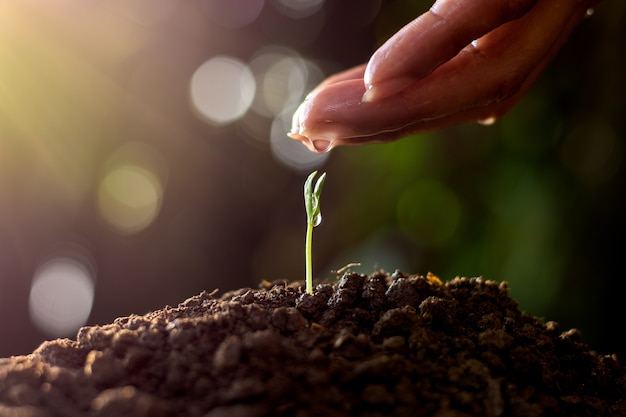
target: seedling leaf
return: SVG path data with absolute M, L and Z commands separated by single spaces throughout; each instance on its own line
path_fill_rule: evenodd
M 304 189 L 305 206 L 307 215 L 307 222 L 315 224 L 316 217 L 321 216 L 321 208 L 319 203 L 323 185 L 326 177 L 326 173 L 321 174 L 313 188 L 313 181 L 318 172 L 316 171 L 310 174 L 305 182 Z
M 326 176 L 326 173 L 321 174 L 313 187 L 313 182 L 318 171 L 314 171 L 307 178 L 304 185 L 304 194 L 305 206 L 307 217 L 307 229 L 305 243 L 305 255 L 306 289 L 307 293 L 312 294 L 313 290 L 312 279 L 312 230 L 321 223 L 321 218 L 320 197 Z

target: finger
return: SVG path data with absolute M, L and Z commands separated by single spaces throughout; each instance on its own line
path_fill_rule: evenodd
M 552 60 L 567 40 L 571 32 L 582 19 L 587 16 L 588 9 L 599 2 L 599 0 L 592 0 L 585 2 L 572 1 L 570 1 L 569 13 L 563 13 L 554 10 L 554 3 L 547 1 L 543 1 L 538 8 L 522 21 L 509 23 L 510 29 L 516 30 L 513 26 L 517 25 L 520 29 L 526 25 L 541 25 L 542 31 L 527 31 L 525 36 L 519 38 L 518 44 L 522 46 L 536 45 L 535 49 L 529 47 L 526 51 L 518 50 L 519 53 L 528 57 L 527 62 L 532 62 L 533 54 L 542 58 L 534 58 L 538 61 L 529 68 L 529 74 L 516 92 L 512 92 L 512 96 L 495 105 L 485 109 L 486 114 L 481 121 L 487 120 L 494 121 L 508 111 L 530 87 Z M 493 59 L 498 59 L 498 55 L 503 55 L 503 49 L 502 45 L 510 36 L 502 29 L 493 32 L 476 41 L 475 44 L 482 54 Z M 543 10 L 547 8 L 552 8 L 552 12 L 548 13 Z
M 314 88 L 307 96 L 308 99 L 313 96 L 320 90 L 330 85 L 340 82 L 350 80 L 363 80 L 364 73 L 366 64 L 363 64 L 343 71 L 333 75 L 327 78 Z
M 514 104 L 549 62 L 571 30 L 584 14 L 585 10 L 582 6 L 564 9 L 557 7 L 549 0 L 544 0 L 538 8 L 523 19 L 509 23 L 480 40 L 478 48 L 471 46 L 464 49 L 454 58 L 441 66 L 429 76 L 417 82 L 402 94 L 387 99 L 382 103 L 363 103 L 358 99 L 364 88 L 355 80 L 340 82 L 321 90 L 317 96 L 301 109 L 298 124 L 294 131 L 298 139 L 312 143 L 319 140 L 326 144 L 322 149 L 342 144 L 371 142 L 391 140 L 406 134 L 445 126 L 470 120 L 484 119 L 501 115 Z M 538 32 L 532 28 L 545 28 Z
M 337 139 L 355 136 L 357 131 L 350 126 L 351 121 L 343 120 L 347 115 L 349 119 L 361 113 L 362 104 L 360 99 L 365 90 L 361 79 L 348 79 L 341 81 L 329 82 L 319 86 L 310 94 L 293 114 L 291 131 L 287 135 L 302 142 L 314 151 L 328 151 Z
M 400 95 L 390 97 L 382 102 L 367 103 L 362 101 L 361 97 L 364 92 L 364 85 L 358 80 L 349 80 L 332 84 L 319 90 L 317 94 L 304 102 L 295 114 L 290 136 L 303 142 L 318 151 L 327 150 L 338 145 L 358 142 L 362 143 L 384 141 L 404 133 L 441 126 L 435 121 L 478 106 L 488 105 L 495 83 L 488 80 L 493 76 L 485 72 L 482 59 L 469 51 L 463 51 L 459 56 L 438 68 L 434 73 L 422 80 Z M 468 84 L 467 79 L 477 80 Z
M 404 27 L 375 52 L 368 63 L 364 76 L 364 81 L 368 91 L 363 100 L 370 101 L 379 100 L 394 94 L 427 75 L 442 63 L 452 58 L 469 43 L 505 23 L 523 16 L 534 6 L 537 0 L 438 0 L 428 11 Z
M 296 112 L 292 129 L 292 133 L 313 141 L 325 141 L 336 146 L 349 139 L 360 138 L 364 141 L 377 140 L 372 136 L 382 136 L 392 132 L 405 130 L 410 126 L 421 126 L 436 119 L 440 119 L 475 108 L 483 108 L 509 98 L 521 88 L 530 72 L 528 68 L 532 63 L 517 62 L 512 63 L 507 59 L 493 63 L 489 61 L 475 48 L 465 48 L 454 58 L 442 65 L 427 77 L 416 82 L 402 93 L 377 102 L 363 102 L 361 98 L 365 88 L 359 80 L 348 80 L 332 84 L 319 90 L 316 95 L 306 100 Z

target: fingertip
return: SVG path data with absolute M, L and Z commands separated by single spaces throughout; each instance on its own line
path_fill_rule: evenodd
M 378 51 L 376 51 L 369 60 L 367 64 L 366 65 L 363 75 L 363 81 L 366 89 L 370 88 L 372 84 L 372 79 L 375 72 L 375 68 L 376 58 Z
M 291 129 L 289 134 L 292 138 L 291 134 L 300 134 L 303 129 L 303 124 L 305 109 L 309 101 L 309 98 L 306 98 L 298 107 L 295 111 L 292 117 L 292 122 Z

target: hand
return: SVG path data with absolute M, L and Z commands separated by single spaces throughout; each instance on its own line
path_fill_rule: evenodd
M 313 90 L 294 114 L 291 137 L 302 142 L 315 152 L 325 152 L 338 145 L 391 141 L 412 133 L 436 129 L 469 121 L 492 123 L 512 107 L 528 89 L 552 59 L 573 29 L 599 0 L 437 0 L 430 10 L 404 27 L 375 52 L 368 63 L 330 77 Z

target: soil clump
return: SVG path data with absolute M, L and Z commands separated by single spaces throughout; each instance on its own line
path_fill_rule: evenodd
M 558 416 L 626 416 L 626 371 L 615 356 L 592 352 L 577 330 L 560 331 L 557 324 L 521 312 L 504 285 L 478 278 L 457 278 L 443 284 L 436 276 L 411 276 L 397 271 L 392 274 L 380 272 L 367 276 L 348 272 L 335 283 L 319 285 L 312 296 L 304 293 L 302 283 L 263 282 L 258 289 L 243 289 L 219 295 L 204 292 L 177 305 L 146 314 L 119 318 L 110 324 L 80 328 L 75 340 L 59 339 L 46 342 L 29 355 L 0 359 L 0 416 L 49 417 L 93 416 L 138 417 L 194 416 L 213 417 L 316 416 L 509 417 Z

